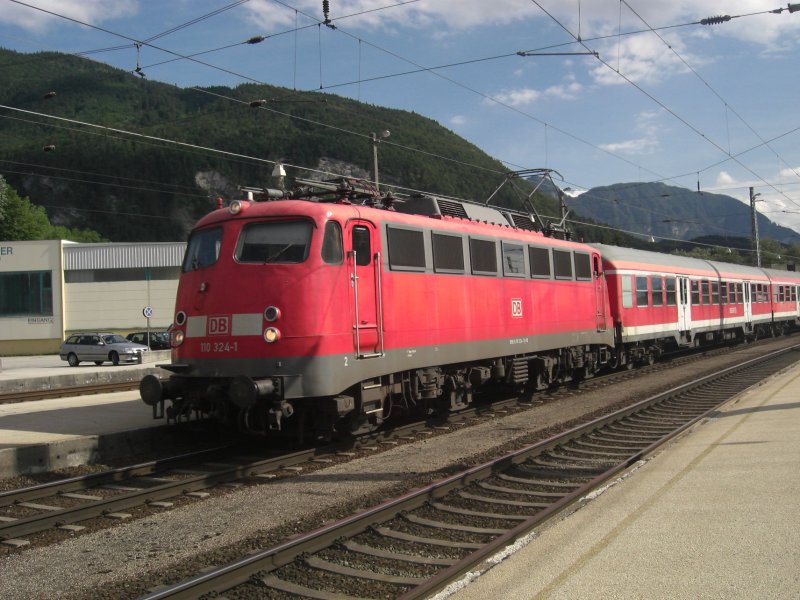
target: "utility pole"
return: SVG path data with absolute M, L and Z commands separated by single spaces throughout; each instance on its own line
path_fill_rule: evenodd
M 370 133 L 370 139 L 372 147 L 373 161 L 373 179 L 376 190 L 379 190 L 378 160 L 378 145 L 382 139 L 387 139 L 391 133 L 387 130 L 383 130 L 379 135 L 374 132 Z
M 752 246 L 756 255 L 756 266 L 761 267 L 760 245 L 757 220 L 756 198 L 762 194 L 758 193 L 754 193 L 754 188 L 750 186 L 749 191 L 750 196 L 751 216 Z

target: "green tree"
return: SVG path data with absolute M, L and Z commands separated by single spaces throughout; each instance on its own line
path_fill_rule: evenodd
M 50 222 L 44 208 L 33 204 L 26 198 L 20 197 L 16 191 L 8 185 L 2 176 L 0 176 L 0 240 L 9 241 L 56 239 L 67 239 L 80 242 L 100 242 L 105 240 L 96 232 L 88 229 L 83 230 L 71 229 L 60 226 L 53 226 Z

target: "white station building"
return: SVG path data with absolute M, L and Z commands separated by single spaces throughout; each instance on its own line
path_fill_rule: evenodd
M 186 243 L 78 243 L 62 240 L 0 242 L 0 356 L 44 354 L 56 353 L 65 336 L 76 331 L 112 331 L 122 333 L 149 329 L 164 330 L 172 323 L 178 282 Z

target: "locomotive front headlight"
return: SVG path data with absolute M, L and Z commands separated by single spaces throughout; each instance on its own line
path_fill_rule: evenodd
M 273 322 L 280 318 L 281 314 L 280 309 L 274 306 L 270 306 L 265 309 L 264 314 L 264 318 L 269 322 Z
M 264 340 L 268 343 L 273 343 L 279 340 L 281 335 L 279 330 L 274 327 L 270 327 L 265 329 L 263 334 Z
M 172 347 L 177 347 L 183 344 L 185 337 L 185 333 L 180 330 L 175 330 L 171 332 L 171 343 Z

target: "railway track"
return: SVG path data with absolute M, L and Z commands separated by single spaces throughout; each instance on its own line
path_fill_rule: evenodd
M 134 390 L 138 389 L 139 385 L 139 380 L 127 382 L 99 383 L 78 386 L 74 386 L 36 390 L 14 391 L 0 394 L 0 404 L 5 404 L 86 395 Z
M 799 345 L 765 355 L 673 389 L 539 443 L 461 473 L 312 532 L 148 594 L 145 599 L 194 598 L 203 594 L 228 592 L 233 596 L 332 598 L 423 598 L 437 591 L 501 549 L 564 510 L 718 408 L 746 388 L 799 361 Z
M 26 488 L 0 492 L 0 538 L 6 545 L 21 548 L 28 546 L 30 537 L 54 528 L 75 533 L 85 528 L 79 523 L 98 518 L 122 521 L 132 516 L 127 511 L 136 508 L 169 509 L 180 499 L 202 499 L 209 495 L 208 490 L 220 485 L 239 485 L 235 482 L 260 483 L 282 476 L 290 476 L 326 465 L 335 460 L 348 460 L 355 452 L 375 451 L 387 445 L 410 441 L 421 435 L 429 435 L 444 423 L 438 419 L 425 422 L 412 422 L 357 439 L 354 443 L 335 444 L 288 453 L 267 453 L 262 449 L 243 449 L 232 444 L 221 447 L 187 453 L 139 464 L 46 483 Z M 497 401 L 487 406 L 477 406 L 451 416 L 448 424 L 452 425 L 484 417 L 490 418 L 556 400 L 561 396 L 588 392 L 650 373 L 678 366 L 684 361 L 696 360 L 696 356 L 675 358 L 672 362 L 660 363 L 633 371 L 618 371 L 583 381 L 579 388 L 563 386 L 543 395 L 536 395 L 533 402 L 522 402 L 515 397 Z

